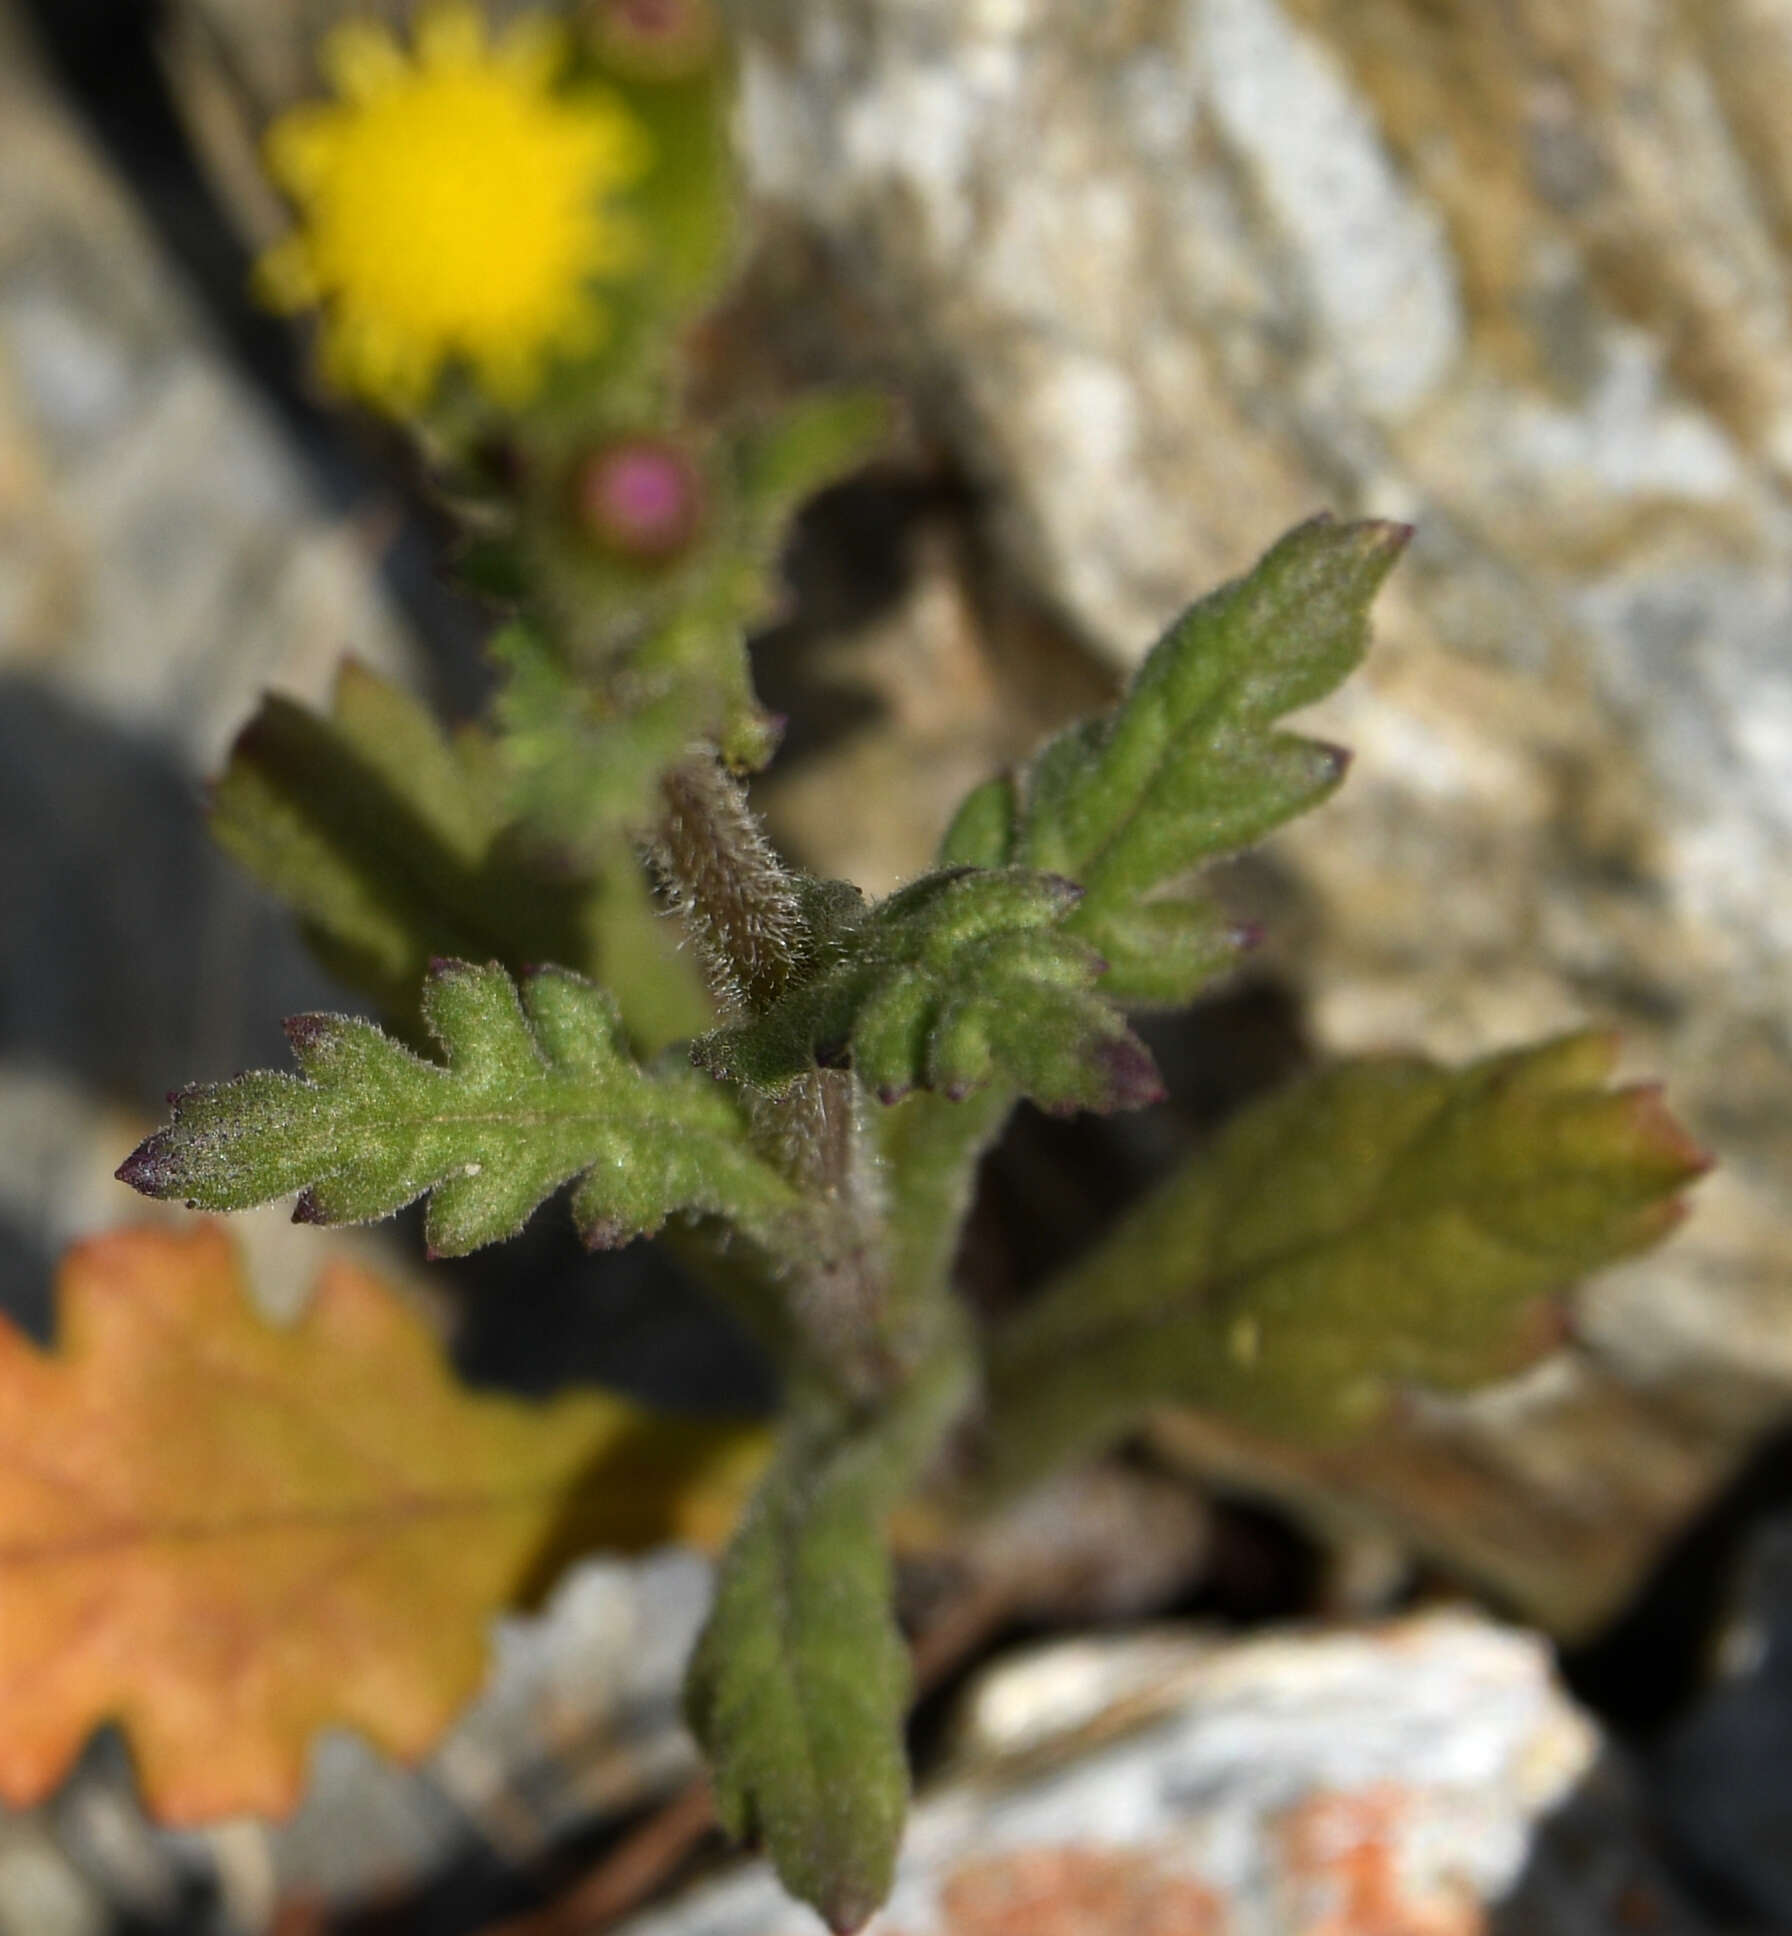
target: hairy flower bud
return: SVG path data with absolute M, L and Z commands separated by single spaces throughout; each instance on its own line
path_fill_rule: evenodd
M 701 476 L 689 453 L 673 442 L 652 435 L 622 439 L 588 454 L 577 464 L 573 481 L 573 511 L 580 530 L 604 549 L 633 563 L 650 564 L 668 562 L 689 549 L 703 522 L 704 494 Z

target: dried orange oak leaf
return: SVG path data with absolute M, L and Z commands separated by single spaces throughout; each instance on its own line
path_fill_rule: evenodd
M 53 1789 L 96 1724 L 119 1721 L 133 1742 L 146 1802 L 162 1820 L 185 1825 L 237 1812 L 284 1813 L 300 1799 L 311 1732 L 328 1723 L 352 1724 L 400 1758 L 425 1753 L 482 1683 L 490 1617 L 549 1582 L 558 1562 L 590 1547 L 636 1551 L 673 1538 L 719 1542 L 764 1455 L 756 1431 L 658 1417 L 615 1398 L 578 1394 L 537 1406 L 460 1388 L 427 1326 L 373 1275 L 336 1261 L 326 1268 L 304 1319 L 277 1329 L 252 1311 L 233 1243 L 213 1227 L 126 1230 L 76 1246 L 58 1282 L 59 1345 L 46 1353 L 0 1317 L 0 1801 L 26 1806 Z

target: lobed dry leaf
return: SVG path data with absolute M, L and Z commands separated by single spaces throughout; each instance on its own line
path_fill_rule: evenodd
M 490 1618 L 541 1586 L 559 1558 L 593 1546 L 631 1552 L 676 1539 L 719 1543 L 763 1458 L 757 1431 L 655 1416 L 614 1397 L 577 1393 L 540 1406 L 463 1389 L 424 1323 L 372 1274 L 339 1261 L 328 1264 L 302 1322 L 275 1329 L 252 1311 L 234 1244 L 215 1227 L 123 1230 L 74 1247 L 58 1282 L 59 1344 L 47 1353 L 0 1318 L 0 1801 L 29 1806 L 55 1788 L 94 1726 L 116 1720 L 134 1746 L 146 1803 L 161 1820 L 184 1825 L 238 1812 L 283 1813 L 300 1799 L 311 1733 L 327 1724 L 352 1724 L 401 1759 L 423 1755 L 482 1683 Z

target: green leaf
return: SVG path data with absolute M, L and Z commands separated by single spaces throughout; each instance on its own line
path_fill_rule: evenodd
M 433 969 L 422 996 L 425 1023 L 448 1057 L 446 1066 L 419 1058 L 363 1020 L 331 1015 L 298 1016 L 287 1026 L 301 1075 L 259 1072 L 178 1093 L 171 1124 L 144 1142 L 118 1173 L 142 1193 L 212 1210 L 243 1209 L 300 1191 L 295 1219 L 332 1225 L 381 1218 L 430 1192 L 427 1241 L 438 1254 L 461 1254 L 515 1233 L 543 1199 L 574 1178 L 573 1215 L 588 1244 L 609 1246 L 652 1231 L 674 1213 L 723 1216 L 751 1235 L 772 1241 L 799 1206 L 792 1186 L 748 1148 L 745 1125 L 730 1096 L 685 1068 L 647 1074 L 627 1054 L 611 997 L 563 969 L 528 976 L 521 995 L 500 967 L 448 962 Z
M 1095 987 L 1103 965 L 1092 949 L 1065 931 L 1065 916 L 1077 905 L 1078 889 L 1061 878 L 1020 869 L 964 869 L 930 875 L 870 909 L 844 883 L 811 884 L 807 911 L 815 938 L 810 967 L 769 1011 L 749 1023 L 712 1032 L 692 1049 L 701 1067 L 776 1095 L 817 1065 L 852 1065 L 863 1084 L 889 1104 L 920 1088 L 958 1099 L 1000 1078 L 1050 1109 L 1116 1109 L 1154 1100 L 1162 1091 L 1149 1052 Z
M 1652 1088 L 1608 1088 L 1617 1048 L 1611 1037 L 1586 1033 L 1452 1070 L 1405 1058 L 1349 1063 L 1250 1109 L 1012 1323 L 993 1348 L 991 1380 L 997 1467 L 1016 1478 L 1118 1433 L 1159 1403 L 1196 1404 L 1295 1441 L 1326 1442 L 1365 1427 L 1400 1383 L 1457 1391 L 1514 1372 L 1554 1340 L 1527 1319 L 1582 1275 L 1656 1243 L 1679 1219 L 1677 1193 L 1705 1164 Z
M 735 467 L 741 498 L 761 542 L 780 540 L 788 519 L 813 495 L 868 463 L 889 438 L 893 418 L 889 401 L 877 392 L 849 389 L 824 389 L 794 398 L 772 417 L 739 433 Z
M 623 94 L 630 112 L 646 131 L 654 162 L 631 198 L 634 215 L 650 245 L 646 278 L 653 300 L 673 316 L 693 313 L 715 296 L 737 250 L 737 170 L 729 134 L 733 90 L 726 62 L 718 59 L 676 78 L 650 79 L 611 72 L 606 83 Z
M 1004 867 L 1013 861 L 1018 818 L 1018 796 L 1013 776 L 1001 774 L 980 786 L 964 799 L 940 843 L 937 863 L 942 867 Z
M 1151 652 L 1115 713 L 1068 729 L 1045 748 L 1029 769 L 1010 856 L 1016 863 L 1065 875 L 1085 888 L 1084 900 L 1066 926 L 1091 943 L 1110 965 L 1106 993 L 1118 1002 L 1182 1004 L 1234 957 L 1245 939 L 1202 894 L 1173 891 L 1204 863 L 1238 850 L 1325 798 L 1338 784 L 1346 764 L 1339 750 L 1275 729 L 1279 718 L 1328 694 L 1363 658 L 1369 605 L 1410 535 L 1403 526 L 1370 522 L 1341 525 L 1320 517 L 1287 534 L 1249 573 L 1193 605 Z M 993 839 L 997 802 L 984 799 L 948 840 Z
M 714 1609 L 692 1661 L 686 1689 L 687 1718 L 711 1761 L 718 1813 L 734 1837 L 763 1839 L 785 1887 L 815 1908 L 836 1932 L 856 1930 L 878 1909 L 890 1887 L 910 1787 L 902 1729 L 910 1692 L 909 1661 L 892 1610 L 892 1569 L 882 1521 L 908 1490 L 969 1394 L 968 1354 L 958 1338 L 918 1373 L 898 1404 L 869 1427 L 799 1415 L 723 1562 Z
M 532 624 L 518 621 L 504 627 L 488 644 L 487 655 L 500 677 L 491 707 L 512 811 L 542 836 L 584 859 L 650 827 L 658 810 L 657 789 L 661 774 L 682 756 L 690 744 L 720 730 L 722 709 L 700 680 L 672 677 L 657 680 L 601 681 L 580 678 Z
M 212 829 L 221 846 L 297 912 L 316 951 L 332 969 L 395 1015 L 411 1015 L 429 962 L 437 956 L 496 958 L 514 970 L 549 959 L 589 973 L 599 965 L 596 908 L 589 881 L 547 881 L 531 871 L 507 835 L 501 785 L 484 742 L 470 734 L 451 742 L 418 701 L 351 661 L 340 672 L 327 719 L 286 698 L 269 697 L 238 739 L 212 797 Z

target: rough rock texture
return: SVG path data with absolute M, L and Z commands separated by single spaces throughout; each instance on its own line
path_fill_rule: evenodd
M 325 510 L 279 427 L 233 371 L 118 180 L 57 98 L 12 9 L 0 6 L 0 122 L 7 151 L 0 191 L 0 908 L 0 1112 L 31 1122 L 34 1096 L 55 1093 L 33 1133 L 8 1136 L 0 1160 L 0 1201 L 27 1249 L 43 1245 L 53 1222 L 43 1181 L 63 1127 L 109 1097 L 149 1111 L 172 1083 L 277 1054 L 279 1014 L 326 999 L 330 985 L 306 964 L 283 915 L 210 850 L 198 811 L 200 784 L 268 684 L 320 697 L 345 647 L 395 671 L 416 661 L 353 529 Z
M 1553 1685 L 1536 1642 L 1459 1615 L 1436 1615 L 1361 1634 L 1275 1637 L 1220 1646 L 1178 1632 L 1056 1644 L 998 1665 L 969 1694 L 961 1720 L 959 1774 L 917 1808 L 889 1906 L 871 1927 L 882 1936 L 1255 1936 L 1475 1936 L 1502 1926 L 1492 1905 L 1522 1886 L 1529 1932 L 1599 1932 L 1624 1891 L 1647 1927 L 1689 1936 L 1699 1927 L 1654 1878 L 1614 1800 L 1574 1861 L 1551 1853 L 1539 1825 L 1594 1776 L 1598 1734 Z M 628 1936 L 791 1936 L 819 1925 L 789 1904 L 761 1864 L 624 1927 Z
M 1617 1022 L 1724 1164 L 1672 1251 L 1599 1284 L 1576 1307 L 1580 1350 L 1489 1404 L 1427 1408 L 1350 1473 L 1207 1431 L 1202 1464 L 1301 1498 L 1346 1487 L 1363 1507 L 1568 1631 L 1596 1624 L 1636 1582 L 1659 1543 L 1792 1391 L 1792 986 L 1786 979 L 1792 818 L 1792 525 L 1784 499 L 1792 464 L 1792 150 L 1781 105 L 1792 73 L 1792 0 L 1685 8 L 1669 0 L 1113 0 L 742 0 L 742 144 L 762 234 L 757 270 L 731 345 L 748 382 L 843 373 L 881 377 L 910 399 L 922 444 L 970 479 L 979 499 L 977 556 L 922 538 L 912 596 L 839 650 L 846 676 L 883 719 L 793 766 L 768 799 L 808 860 L 880 887 L 915 870 L 965 782 L 1100 689 L 1059 675 L 1077 645 L 1123 671 L 1178 607 L 1318 507 L 1415 519 L 1419 536 L 1383 610 L 1373 666 L 1314 723 L 1358 753 L 1345 792 L 1239 884 L 1244 913 L 1267 916 L 1269 966 L 1297 985 L 1324 1050 L 1416 1045 L 1456 1057 L 1589 1019 Z M 256 121 L 306 84 L 308 39 L 346 0 L 183 0 L 177 71 L 192 126 L 252 227 L 269 218 L 242 165 Z
M 0 678 L 22 679 L 128 731 L 169 745 L 191 773 L 208 772 L 268 684 L 320 699 L 345 648 L 391 670 L 408 660 L 402 629 L 372 580 L 367 539 L 323 512 L 279 429 L 229 369 L 117 183 L 54 98 L 10 13 L 0 13 L 0 112 L 8 143 L 5 194 L 0 199 Z
M 1469 1560 L 1564 1627 L 1597 1618 L 1636 1576 L 1655 1539 L 1792 1390 L 1792 985 L 1785 976 L 1792 794 L 1792 520 L 1792 331 L 1787 308 L 1792 162 L 1782 103 L 1792 68 L 1792 5 L 1613 0 L 1578 8 L 1472 0 L 1137 0 L 1093 10 L 1069 0 L 768 0 L 745 8 L 744 143 L 762 200 L 825 235 L 828 272 L 856 288 L 875 323 L 844 354 L 893 371 L 988 493 L 1009 563 L 1078 634 L 1118 663 L 1133 662 L 1179 603 L 1317 506 L 1415 519 L 1419 536 L 1384 610 L 1374 663 L 1318 723 L 1358 752 L 1340 800 L 1276 844 L 1272 960 L 1298 981 L 1326 1049 L 1417 1044 L 1455 1056 L 1588 1018 L 1618 1021 L 1725 1166 L 1674 1249 L 1597 1287 L 1578 1307 L 1582 1353 L 1488 1407 L 1436 1408 L 1406 1438 L 1386 1509 L 1448 1547 L 1464 1515 L 1504 1503 Z M 1295 1484 L 1274 1459 L 1231 1439 L 1214 1453 L 1229 1471 Z M 1498 1484 L 1450 1483 L 1492 1457 Z

